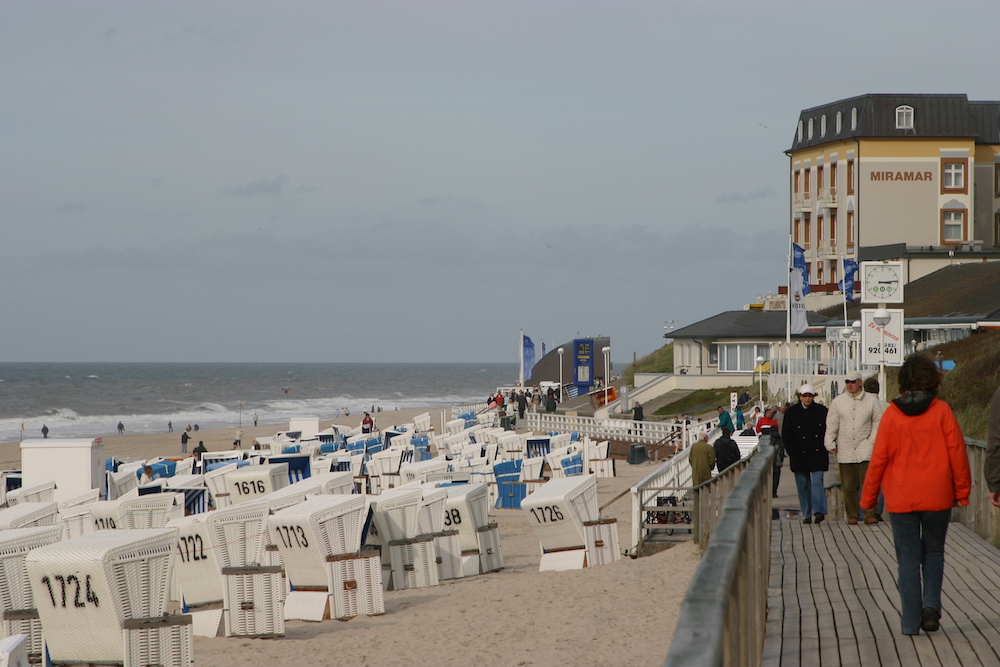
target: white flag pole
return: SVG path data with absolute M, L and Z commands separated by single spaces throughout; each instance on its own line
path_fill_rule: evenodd
M 786 295 L 786 402 L 791 403 L 791 389 L 792 385 L 791 376 L 791 341 L 790 337 L 792 289 L 792 280 L 793 238 L 790 233 L 789 238 L 787 262 L 787 273 L 788 277 Z

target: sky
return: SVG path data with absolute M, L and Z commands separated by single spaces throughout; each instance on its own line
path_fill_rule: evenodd
M 995 41 L 983 28 L 1000 20 L 1000 2 L 935 2 L 444 0 L 80 2 L 4 0 L 0 13 L 0 361 L 115 361 L 516 362 L 520 330 L 551 349 L 578 336 L 610 336 L 616 363 L 659 349 L 667 320 L 680 327 L 751 302 L 786 282 L 789 149 L 800 110 L 865 93 L 964 93 L 974 100 L 996 100 Z

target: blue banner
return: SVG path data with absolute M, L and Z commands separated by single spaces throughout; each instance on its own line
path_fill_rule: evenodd
M 844 293 L 847 300 L 852 303 L 855 303 L 853 293 L 856 276 L 859 266 L 856 261 L 844 259 L 844 278 L 838 282 L 838 286 Z
M 810 293 L 809 277 L 808 266 L 805 259 L 804 249 L 797 244 L 793 244 L 793 258 L 792 269 L 801 271 L 801 294 L 806 295 Z
M 528 336 L 522 335 L 522 348 L 524 375 L 525 382 L 531 377 L 531 371 L 535 363 L 535 350 L 533 342 Z

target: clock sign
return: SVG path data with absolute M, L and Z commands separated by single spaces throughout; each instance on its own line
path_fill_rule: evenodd
M 903 271 L 902 262 L 861 262 L 862 301 L 866 302 L 889 303 L 903 303 Z

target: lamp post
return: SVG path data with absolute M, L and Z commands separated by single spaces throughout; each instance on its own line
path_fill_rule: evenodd
M 841 337 L 843 338 L 844 346 L 844 374 L 849 370 L 850 352 L 851 343 L 850 342 L 853 335 L 853 328 L 849 326 L 845 326 L 841 331 Z
M 602 348 L 602 352 L 604 356 L 604 374 L 605 378 L 604 382 L 605 388 L 605 403 L 607 402 L 608 396 L 608 389 L 611 378 L 610 377 L 610 353 L 611 349 L 609 345 Z
M 855 339 L 857 342 L 858 348 L 856 351 L 855 362 L 855 370 L 860 371 L 861 359 L 860 336 L 862 326 L 860 320 L 854 320 L 851 325 L 851 329 L 858 335 Z
M 563 360 L 564 348 L 561 347 L 557 349 L 559 356 L 559 383 L 560 387 L 559 396 L 559 403 L 563 402 Z
M 763 409 L 764 403 L 763 380 L 763 364 L 765 360 L 762 356 L 756 356 L 756 362 L 758 367 L 759 375 L 759 403 Z
M 885 395 L 885 375 L 884 350 L 885 344 L 884 327 L 891 321 L 891 315 L 884 306 L 880 306 L 873 314 L 873 322 L 879 329 L 879 381 L 880 385 L 879 398 L 884 401 Z

